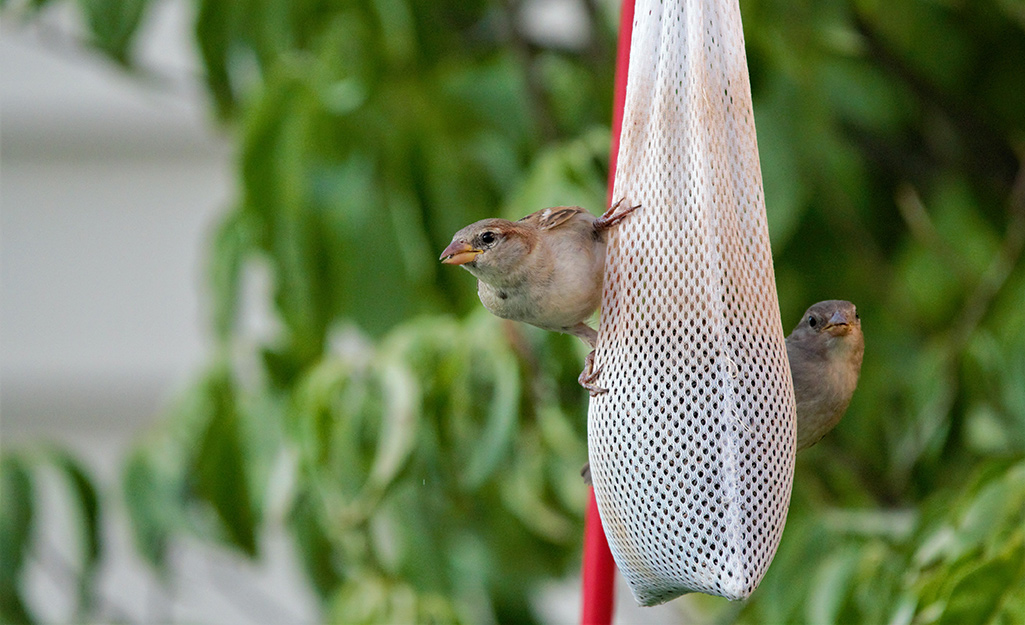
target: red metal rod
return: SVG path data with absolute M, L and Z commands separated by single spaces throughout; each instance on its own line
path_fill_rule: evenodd
M 608 200 L 611 205 L 617 163 L 625 100 L 634 13 L 634 0 L 622 0 L 615 75 L 614 106 L 611 133 L 610 159 L 608 183 Z
M 581 625 L 610 625 L 614 607 L 614 587 L 616 567 L 600 522 L 596 501 L 592 489 L 589 499 L 584 537 L 583 582 L 583 604 L 581 618 Z
M 594 494 L 591 489 L 586 519 L 582 576 L 583 582 L 581 625 L 611 625 L 614 606 L 614 591 L 616 567 L 602 527 Z M 613 117 L 612 124 L 607 205 L 611 205 L 623 117 L 634 11 L 634 0 L 622 0 L 617 54 Z

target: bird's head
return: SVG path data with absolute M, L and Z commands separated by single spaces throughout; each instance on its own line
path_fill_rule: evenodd
M 815 304 L 808 308 L 799 324 L 792 333 L 792 337 L 800 340 L 821 342 L 831 349 L 844 348 L 854 348 L 859 351 L 863 349 L 863 342 L 860 317 L 854 304 L 843 300 L 826 300 Z
M 530 234 L 522 225 L 502 219 L 485 219 L 469 225 L 458 231 L 440 257 L 442 263 L 461 266 L 478 278 L 490 284 L 497 284 L 514 275 L 532 249 Z

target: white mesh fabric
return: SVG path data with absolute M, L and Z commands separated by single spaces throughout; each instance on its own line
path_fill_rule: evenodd
M 747 597 L 761 580 L 777 548 L 789 505 L 795 453 L 795 406 L 774 281 L 738 0 L 637 0 L 614 198 L 643 206 L 611 232 L 595 364 L 603 369 L 597 383 L 611 391 L 591 399 L 588 420 L 589 463 L 600 513 L 614 558 L 641 605 L 653 605 L 694 590 L 736 599 Z

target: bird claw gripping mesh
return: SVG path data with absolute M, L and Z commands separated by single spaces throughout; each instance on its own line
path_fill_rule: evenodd
M 775 289 L 738 0 L 638 0 L 635 11 L 626 102 L 613 196 L 642 207 L 610 233 L 595 369 L 602 371 L 598 382 L 610 392 L 591 397 L 588 419 L 589 460 L 601 519 L 615 560 L 640 605 L 655 605 L 692 590 L 736 599 L 747 598 L 761 580 L 775 552 L 784 526 L 792 484 L 795 449 L 795 404 Z

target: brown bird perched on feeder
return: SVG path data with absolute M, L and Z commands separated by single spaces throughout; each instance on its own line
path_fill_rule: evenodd
M 581 338 L 592 348 L 578 381 L 593 395 L 607 391 L 595 384 L 600 371 L 593 368 L 594 350 L 598 333 L 585 322 L 599 306 L 601 297 L 607 232 L 640 206 L 624 206 L 621 199 L 598 218 L 580 207 L 557 207 L 540 210 L 514 222 L 503 219 L 485 219 L 469 225 L 457 232 L 441 256 L 442 263 L 462 266 L 478 279 L 478 295 L 485 308 L 498 317 L 527 323 L 548 330 L 572 334 Z
M 796 444 L 799 451 L 813 445 L 837 425 L 849 405 L 858 381 L 864 350 L 864 341 L 860 319 L 854 304 L 841 300 L 827 300 L 815 304 L 808 308 L 798 325 L 786 339 L 786 344 L 794 388 L 797 426 Z M 585 464 L 581 473 L 586 483 L 591 484 L 589 464 Z

